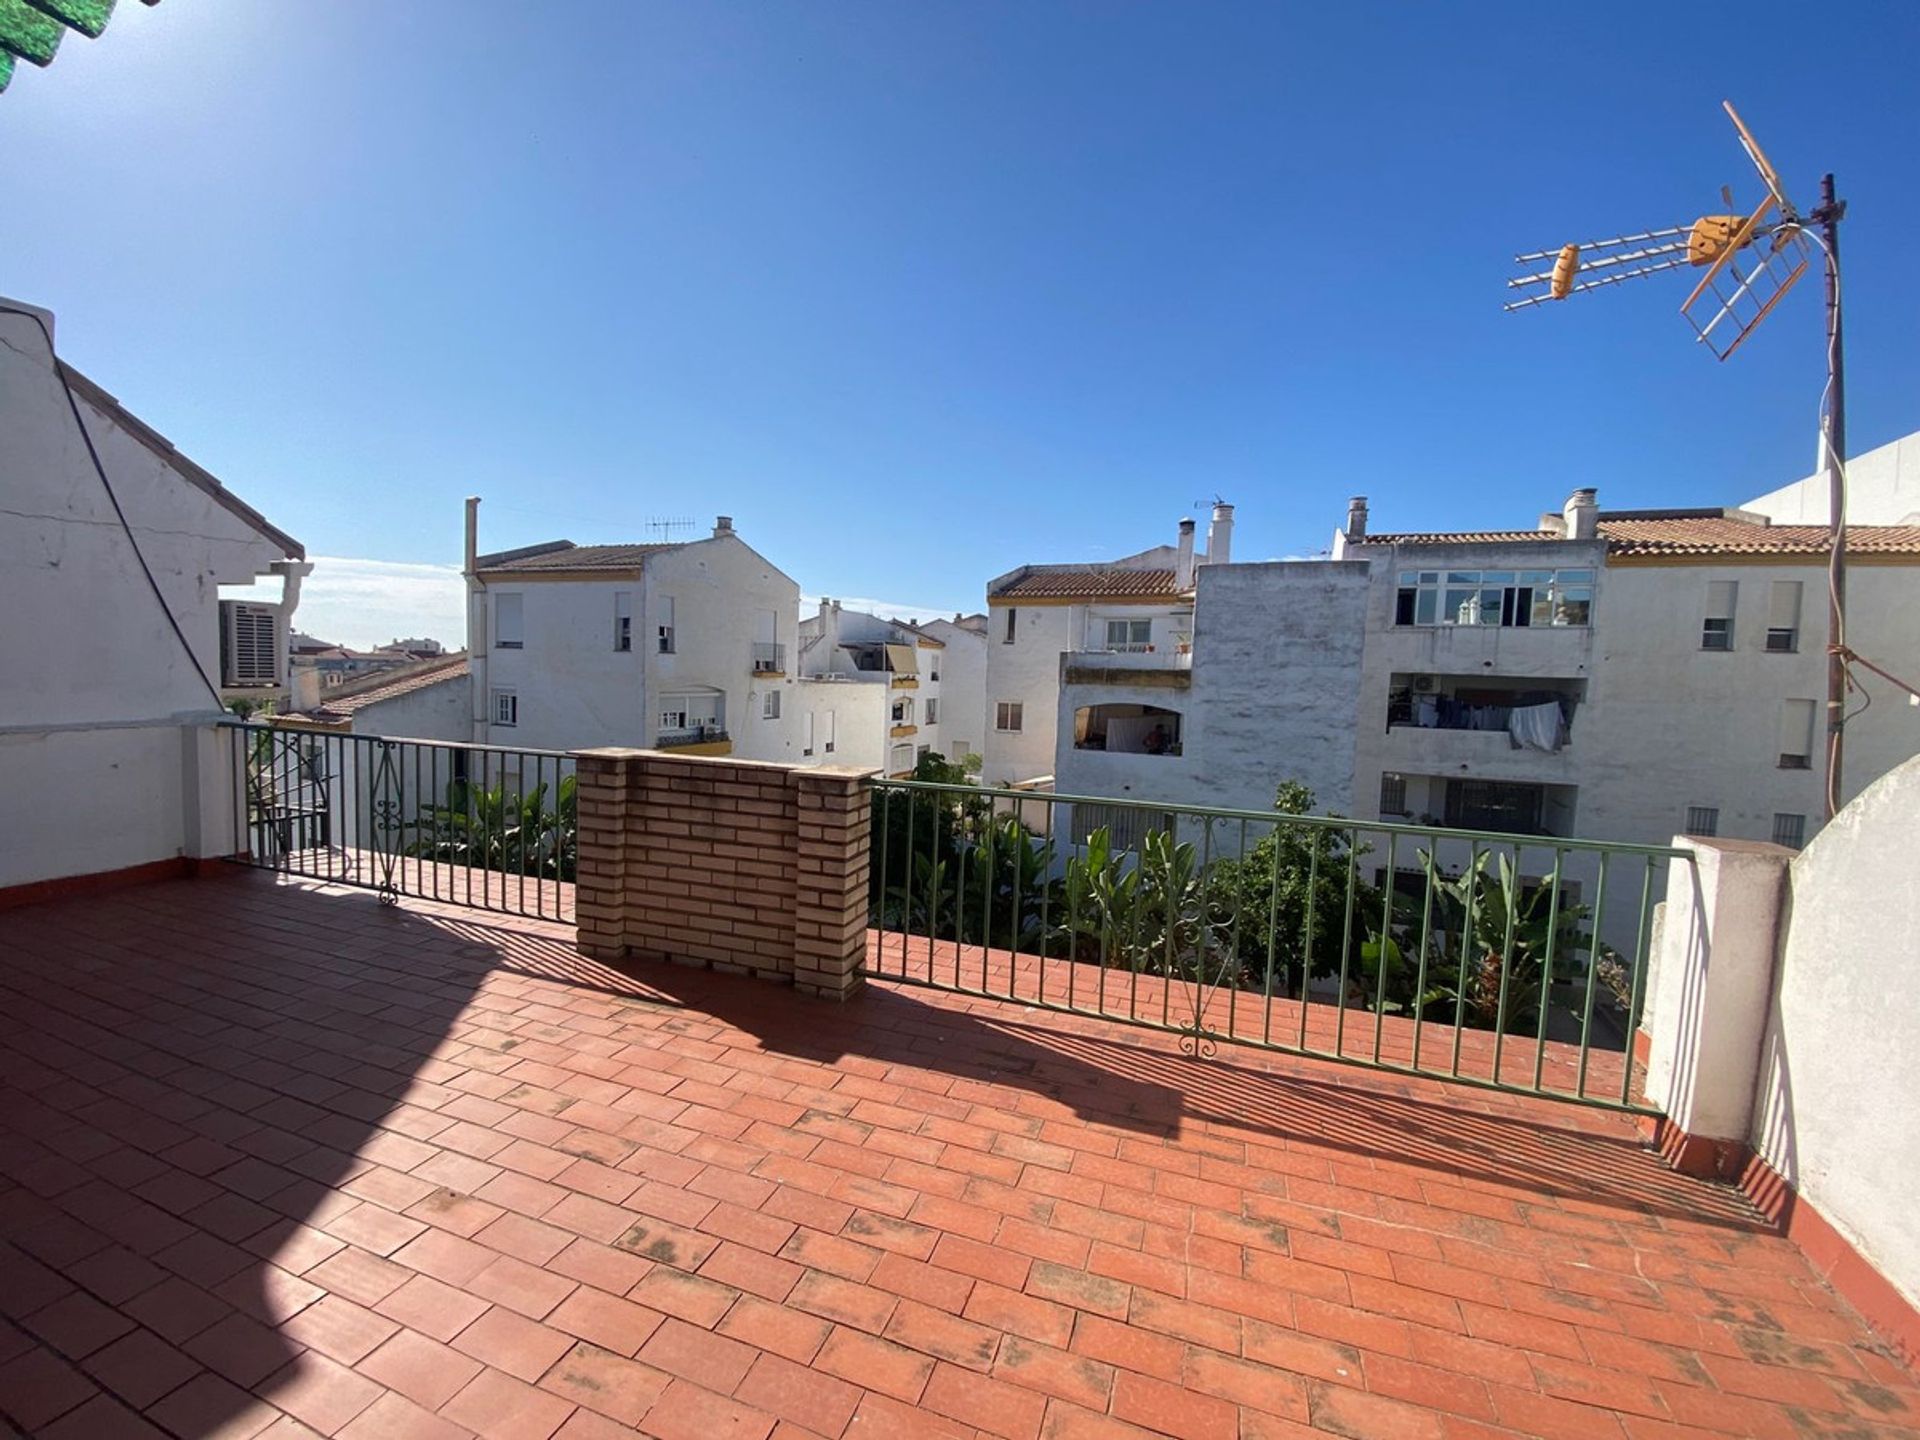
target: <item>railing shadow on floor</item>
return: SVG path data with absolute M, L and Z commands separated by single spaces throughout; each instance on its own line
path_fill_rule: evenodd
M 1056 1015 L 1004 1001 L 874 982 L 844 1008 L 806 1001 L 775 984 L 637 957 L 613 965 L 586 959 L 566 940 L 477 916 L 442 920 L 453 934 L 496 935 L 500 962 L 519 973 L 695 1013 L 773 1053 L 829 1065 L 858 1061 L 863 1072 L 911 1083 L 920 1075 L 1019 1089 L 1089 1123 L 1138 1136 L 1178 1141 L 1198 1131 L 1249 1144 L 1283 1147 L 1294 1142 L 1445 1178 L 1523 1203 L 1542 1197 L 1744 1231 L 1761 1227 L 1760 1217 L 1739 1192 L 1675 1174 L 1635 1134 L 1629 1117 L 1537 1099 L 1473 1090 L 1434 1078 L 1365 1071 L 1328 1061 L 1223 1048 L 1219 1056 L 1199 1061 L 1176 1052 L 1173 1037 L 1091 1017 Z

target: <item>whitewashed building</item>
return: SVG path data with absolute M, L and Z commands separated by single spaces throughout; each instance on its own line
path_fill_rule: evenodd
M 798 763 L 850 765 L 871 768 L 893 777 L 910 776 L 920 756 L 929 752 L 945 753 L 942 741 L 946 699 L 943 669 L 947 648 L 945 642 L 910 623 L 845 609 L 838 601 L 822 599 L 817 613 L 800 622 L 799 670 L 796 688 Z
M 974 614 L 922 623 L 916 629 L 946 645 L 941 670 L 943 743 L 947 758 L 958 763 L 970 755 L 983 756 L 988 731 L 987 676 L 989 656 L 986 614 Z
M 472 711 L 471 740 L 544 751 L 613 746 L 678 748 L 690 753 L 779 761 L 798 758 L 790 703 L 799 596 L 797 584 L 740 538 L 728 517 L 719 517 L 709 538 L 683 543 L 581 546 L 562 540 L 489 555 L 477 551 L 477 504 L 469 501 L 467 564 Z
M 1059 733 L 1061 657 L 1074 652 L 1150 657 L 1178 668 L 1189 662 L 1193 638 L 1195 575 L 1201 567 L 1230 563 L 1233 507 L 1215 505 L 1205 553 L 1195 554 L 1195 521 L 1181 520 L 1176 545 L 1160 546 L 1108 563 L 1026 565 L 989 581 L 987 596 L 987 730 L 983 778 L 988 784 L 1034 784 L 1053 776 Z
M 0 300 L 0 649 L 8 665 L 0 693 L 0 794 L 15 823 L 0 829 L 0 890 L 42 881 L 167 865 L 232 849 L 231 829 L 216 837 L 210 826 L 231 822 L 231 789 L 220 792 L 209 777 L 220 756 L 212 731 L 229 699 L 279 700 L 285 696 L 287 635 L 308 565 L 302 548 L 55 352 L 52 312 Z M 222 591 L 278 580 L 281 599 L 266 603 L 222 598 Z M 24 819 L 58 815 L 61 823 L 43 827 Z

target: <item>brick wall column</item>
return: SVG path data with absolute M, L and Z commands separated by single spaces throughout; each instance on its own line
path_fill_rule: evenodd
M 628 947 L 624 898 L 638 823 L 633 797 L 643 751 L 631 749 L 607 748 L 575 752 L 577 825 L 575 899 L 578 950 L 601 961 L 623 959 Z
M 853 996 L 864 984 L 868 918 L 871 809 L 864 771 L 847 766 L 795 771 L 798 824 L 794 983 L 802 992 L 842 1001 Z

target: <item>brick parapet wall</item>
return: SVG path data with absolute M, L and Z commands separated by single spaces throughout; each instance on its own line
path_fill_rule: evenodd
M 859 989 L 864 965 L 870 816 L 864 771 L 841 767 L 817 769 L 652 751 L 608 749 L 577 753 L 579 832 L 577 910 L 580 948 L 597 959 L 655 958 L 789 981 L 805 992 L 844 999 Z

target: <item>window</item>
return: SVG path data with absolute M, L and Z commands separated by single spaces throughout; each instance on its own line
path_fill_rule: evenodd
M 996 709 L 996 730 L 1009 733 L 1020 732 L 1023 727 L 1023 702 L 998 702 Z
M 815 717 L 812 711 L 806 711 L 802 717 L 802 751 L 803 757 L 809 757 L 814 754 L 815 742 Z
M 1770 587 L 1768 628 L 1766 633 L 1765 650 L 1775 653 L 1797 652 L 1802 592 L 1802 581 L 1774 581 Z
M 1532 784 L 1464 779 L 1453 779 L 1447 783 L 1443 817 L 1445 824 L 1452 827 L 1522 834 L 1543 834 L 1542 818 L 1545 796 L 1542 786 Z
M 781 692 L 777 690 L 768 690 L 763 694 L 762 715 L 763 720 L 778 720 L 781 715 Z
M 1686 810 L 1683 834 L 1703 838 L 1710 838 L 1717 835 L 1719 812 L 1718 807 L 1704 806 L 1689 806 Z
M 830 709 L 825 712 L 824 721 L 824 729 L 823 752 L 829 754 L 834 753 L 836 746 L 836 712 Z
M 517 725 L 517 692 L 509 689 L 493 689 L 492 694 L 492 705 L 493 723 L 498 726 L 512 727 Z
M 932 746 L 925 744 L 917 745 L 916 752 L 916 767 L 919 760 L 924 760 L 932 751 Z
M 889 753 L 889 773 L 896 776 L 911 773 L 915 767 L 914 747 L 910 744 L 902 743 L 891 747 Z
M 891 707 L 891 724 L 895 726 L 911 725 L 913 721 L 913 701 L 909 698 L 903 697 L 893 701 Z
M 1010 644 L 1015 642 L 1017 615 L 1017 607 L 1009 607 L 1006 613 L 1006 622 L 1003 643 Z
M 1772 839 L 1775 844 L 1797 850 L 1804 845 L 1805 816 L 1801 814 L 1776 812 L 1773 817 Z
M 1144 652 L 1150 649 L 1151 619 L 1110 619 L 1105 622 L 1107 651 Z
M 1381 776 L 1379 808 L 1381 815 L 1404 815 L 1408 813 L 1406 802 L 1406 785 L 1404 776 L 1392 773 L 1386 773 Z
M 657 625 L 657 636 L 658 652 L 664 654 L 675 653 L 674 601 L 672 596 L 661 596 L 658 601 L 659 621 Z
M 495 648 L 523 649 L 523 597 L 516 593 L 495 595 Z
M 1785 769 L 1809 769 L 1812 750 L 1812 736 L 1816 706 L 1813 700 L 1788 699 L 1781 702 L 1779 721 L 1778 767 Z
M 624 591 L 614 593 L 614 649 L 619 652 L 629 652 L 632 648 L 632 594 Z
M 1543 570 L 1412 570 L 1399 572 L 1394 623 L 1401 626 L 1584 627 L 1590 623 L 1594 573 L 1591 569 Z
M 937 724 L 938 708 L 938 698 L 929 698 L 925 701 L 924 710 L 924 723 L 929 726 Z
M 1705 614 L 1703 621 L 1701 646 L 1702 650 L 1731 651 L 1734 647 L 1734 619 L 1737 594 L 1737 582 L 1725 581 L 1709 582 Z

